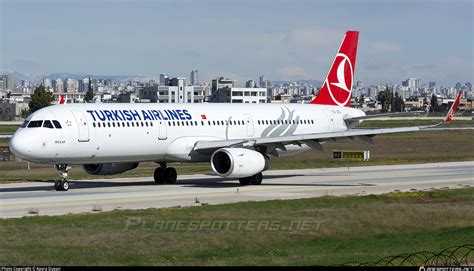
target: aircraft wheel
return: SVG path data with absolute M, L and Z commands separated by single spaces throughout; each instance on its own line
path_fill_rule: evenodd
M 69 189 L 69 182 L 66 180 L 61 180 L 60 185 L 60 190 L 63 191 L 68 191 Z
M 248 177 L 244 177 L 246 178 L 239 178 L 239 181 L 241 185 L 245 186 L 250 184 L 250 178 Z
M 56 180 L 54 186 L 55 190 L 57 191 L 61 191 L 61 182 L 60 180 Z
M 154 177 L 155 183 L 160 184 L 164 183 L 165 181 L 164 171 L 162 167 L 159 167 L 155 169 L 154 173 Z
M 257 173 L 259 174 L 254 175 L 248 178 L 250 178 L 250 183 L 253 185 L 260 185 L 262 182 L 263 178 L 262 173 Z
M 166 183 L 171 184 L 172 184 L 176 183 L 177 179 L 177 173 L 175 168 L 172 167 L 165 169 Z

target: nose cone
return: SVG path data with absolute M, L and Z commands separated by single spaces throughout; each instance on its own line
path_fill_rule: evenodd
M 9 147 L 12 153 L 17 157 L 25 159 L 29 157 L 31 154 L 31 138 L 25 133 L 21 131 L 19 131 L 14 134 L 9 143 Z

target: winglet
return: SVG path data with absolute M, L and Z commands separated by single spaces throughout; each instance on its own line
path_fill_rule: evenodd
M 460 89 L 458 93 L 456 99 L 450 108 L 444 120 L 444 123 L 450 123 L 459 104 L 461 96 L 462 96 L 462 92 Z

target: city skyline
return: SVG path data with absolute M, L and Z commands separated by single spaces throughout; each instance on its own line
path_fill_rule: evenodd
M 257 80 L 262 73 L 270 80 L 320 80 L 324 78 L 341 38 L 347 29 L 355 29 L 361 32 L 355 79 L 372 84 L 392 83 L 397 84 L 411 76 L 443 85 L 453 85 L 457 82 L 472 82 L 472 1 L 408 2 L 376 1 L 321 3 L 306 1 L 288 2 L 250 1 L 202 1 L 198 4 L 188 1 L 129 2 L 91 1 L 1 1 L 1 43 L 0 70 L 37 74 L 60 72 L 92 74 L 157 76 L 163 72 L 183 76 L 198 68 L 200 81 L 208 81 L 220 75 L 244 82 L 250 79 Z

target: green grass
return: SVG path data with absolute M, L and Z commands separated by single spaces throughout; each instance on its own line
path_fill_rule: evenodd
M 430 192 L 402 193 L 380 195 L 312 198 L 308 199 L 265 201 L 195 207 L 132 211 L 116 211 L 92 214 L 80 214 L 50 217 L 33 217 L 0 220 L 1 234 L 0 263 L 7 265 L 335 265 L 350 262 L 370 262 L 388 256 L 427 250 L 437 252 L 448 247 L 474 242 L 474 188 L 439 190 Z M 156 223 L 173 221 L 204 223 L 242 221 L 242 228 L 232 227 L 213 230 L 208 227 L 200 230 L 186 227 L 180 230 L 162 229 Z M 287 226 L 296 221 L 318 221 L 307 228 L 290 230 L 282 228 L 270 230 L 256 230 L 256 226 L 245 228 L 252 223 L 272 222 Z M 126 229 L 127 220 L 135 222 Z M 468 261 L 474 261 L 472 252 Z
M 18 127 L 18 125 L 0 125 L 0 134 L 10 134 L 15 132 Z

